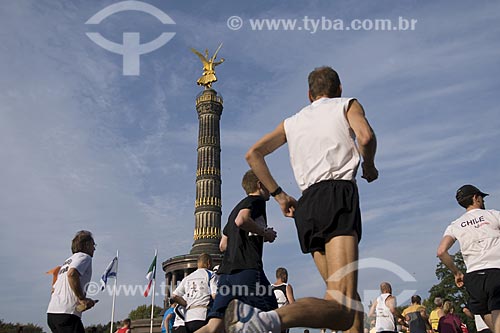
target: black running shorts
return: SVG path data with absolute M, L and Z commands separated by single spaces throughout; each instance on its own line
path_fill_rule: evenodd
M 53 333 L 85 333 L 85 330 L 81 320 L 78 316 L 71 314 L 56 314 L 48 313 L 47 318 L 49 327 Z
M 361 217 L 359 205 L 359 198 L 357 186 L 354 182 L 342 180 L 330 180 L 320 182 L 311 186 L 304 191 L 302 196 L 299 200 L 295 213 L 295 222 L 302 253 L 311 253 L 317 251 L 325 252 L 325 243 L 332 238 L 336 236 L 357 234 L 359 242 L 361 238 Z
M 470 298 L 468 302 L 471 312 L 478 315 L 484 315 L 490 313 L 494 310 L 500 310 L 500 269 L 486 269 L 482 270 L 476 271 L 464 274 L 464 284 L 470 296 Z

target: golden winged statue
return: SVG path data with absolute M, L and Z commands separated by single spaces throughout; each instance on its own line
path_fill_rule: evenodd
M 224 62 L 224 57 L 219 61 L 215 61 L 217 55 L 222 46 L 222 42 L 210 59 L 209 56 L 208 49 L 205 49 L 205 55 L 203 55 L 192 47 L 191 51 L 199 57 L 202 62 L 203 66 L 203 73 L 201 77 L 197 80 L 197 84 L 206 88 L 204 89 L 210 89 L 213 82 L 217 82 L 217 78 L 215 75 L 215 67 L 219 65 Z

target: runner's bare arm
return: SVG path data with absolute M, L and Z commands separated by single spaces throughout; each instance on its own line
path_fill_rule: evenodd
M 251 210 L 247 208 L 240 210 L 235 220 L 235 224 L 241 229 L 255 234 L 264 237 L 264 241 L 273 242 L 277 235 L 275 231 L 271 228 L 267 228 L 265 225 L 261 225 L 254 220 L 251 216 Z
M 73 268 L 70 268 L 67 274 L 69 285 L 71 289 L 75 295 L 79 300 L 81 300 L 85 299 L 85 295 L 82 288 L 80 281 L 80 274 L 77 269 Z
M 174 302 L 184 307 L 188 306 L 187 305 L 187 303 L 183 297 L 179 296 L 174 294 L 171 298 L 171 302 Z
M 377 300 L 375 299 L 372 304 L 369 311 L 368 316 L 369 317 L 373 317 L 375 313 L 375 311 L 377 304 Z
M 271 174 L 269 169 L 265 160 L 265 156 L 271 153 L 286 143 L 286 136 L 283 121 L 273 131 L 265 135 L 252 146 L 246 154 L 245 158 L 255 174 L 266 188 L 272 193 L 279 188 L 277 183 Z M 276 199 L 280 206 L 284 215 L 288 217 L 292 217 L 297 203 L 296 200 L 288 195 L 284 191 L 274 197 Z
M 82 288 L 80 280 L 80 274 L 76 268 L 70 268 L 68 271 L 67 275 L 70 288 L 78 299 L 80 304 L 83 304 L 85 307 L 85 309 L 89 309 L 93 307 L 95 304 L 97 302 L 89 298 L 87 298 Z
M 289 303 L 291 304 L 295 302 L 295 300 L 292 286 L 289 283 L 286 288 L 286 296 L 287 298 Z
M 228 237 L 226 235 L 222 235 L 219 245 L 219 248 L 221 252 L 225 252 L 227 247 L 227 243 Z
M 459 288 L 463 286 L 463 274 L 458 268 L 455 264 L 453 258 L 448 251 L 455 242 L 454 238 L 446 234 L 442 239 L 438 247 L 437 255 L 441 261 L 454 275 L 456 284 Z
M 362 168 L 363 172 L 362 178 L 365 178 L 368 182 L 372 182 L 378 178 L 378 171 L 375 166 L 374 160 L 376 152 L 377 144 L 375 133 L 366 119 L 364 110 L 360 103 L 356 100 L 353 100 L 350 104 L 346 113 L 346 116 L 350 126 L 355 133 L 360 153 L 363 158 Z
M 396 298 L 393 296 L 391 295 L 387 297 L 385 302 L 390 311 L 395 317 L 400 319 L 405 320 L 405 319 L 396 307 Z

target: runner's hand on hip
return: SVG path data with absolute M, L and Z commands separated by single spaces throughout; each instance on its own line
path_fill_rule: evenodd
M 292 197 L 287 194 L 284 191 L 279 194 L 275 196 L 275 198 L 279 204 L 284 215 L 284 216 L 289 217 L 294 217 L 294 215 L 295 209 L 297 205 L 297 201 Z

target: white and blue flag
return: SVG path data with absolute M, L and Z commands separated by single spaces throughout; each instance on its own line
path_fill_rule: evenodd
M 111 262 L 108 265 L 106 269 L 101 277 L 101 290 L 104 290 L 109 278 L 115 278 L 116 280 L 118 265 L 118 257 L 115 256 Z

